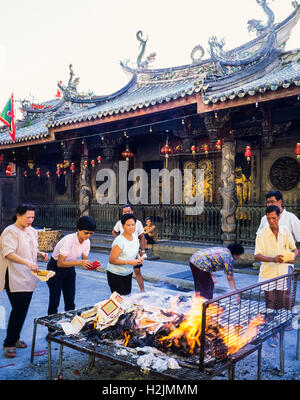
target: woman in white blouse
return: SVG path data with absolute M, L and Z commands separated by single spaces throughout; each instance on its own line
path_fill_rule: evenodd
M 43 256 L 44 261 L 48 261 L 48 254 L 39 251 L 38 246 L 37 231 L 31 227 L 35 216 L 35 206 L 27 204 L 21 204 L 16 211 L 15 223 L 5 228 L 0 237 L 0 292 L 5 288 L 12 307 L 8 323 L 7 331 L 7 335 L 4 341 L 4 356 L 11 358 L 16 357 L 16 348 L 23 348 L 27 347 L 26 343 L 20 339 L 20 333 L 23 326 L 30 303 L 34 289 L 37 285 L 38 280 L 31 272 L 38 272 L 37 255 Z
M 142 275 L 140 269 L 143 259 L 139 255 L 139 238 L 134 234 L 136 226 L 136 217 L 132 214 L 126 214 L 122 216 L 121 221 L 122 227 L 124 231 L 118 236 L 114 240 L 112 244 L 112 249 L 109 258 L 109 262 L 107 268 L 107 277 L 111 292 L 115 291 L 122 295 L 127 295 L 131 293 L 133 269 L 141 292 L 144 292 L 144 284 Z

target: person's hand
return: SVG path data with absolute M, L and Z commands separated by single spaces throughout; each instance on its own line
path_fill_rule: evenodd
M 283 263 L 283 256 L 281 255 L 276 255 L 278 256 L 274 257 L 274 262 L 277 263 Z
M 296 260 L 296 256 L 295 256 L 290 260 L 285 263 L 291 264 L 294 264 Z
M 39 255 L 43 258 L 44 262 L 47 262 L 49 258 L 48 253 L 42 252 L 40 252 Z
M 84 259 L 80 260 L 78 260 L 78 265 L 82 266 L 84 269 L 88 269 L 92 267 L 92 265 L 93 265 L 91 261 Z
M 29 269 L 33 272 L 37 273 L 39 269 L 37 264 L 32 262 L 28 262 L 27 265 Z
M 129 263 L 134 267 L 142 264 L 143 260 L 142 258 L 137 258 L 139 259 L 132 260 L 127 263 Z

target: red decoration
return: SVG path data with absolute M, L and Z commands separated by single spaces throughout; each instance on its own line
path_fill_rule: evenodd
M 50 171 L 46 171 L 46 175 L 48 179 L 49 179 L 51 175 Z
M 197 148 L 195 145 L 192 145 L 190 149 L 192 152 L 193 158 L 195 156 Z
M 0 165 L 1 163 L 3 158 L 0 154 Z
M 251 158 L 253 155 L 252 151 L 251 150 L 251 146 L 246 146 L 245 152 L 244 155 L 247 159 L 248 163 L 250 162 Z
M 168 159 L 170 154 L 172 154 L 172 150 L 169 145 L 168 143 L 168 139 L 167 138 L 166 143 L 161 149 L 161 155 L 162 153 L 165 157 L 166 163 L 166 169 L 168 166 Z
M 100 156 L 98 156 L 97 159 L 98 164 L 100 164 L 102 160 L 102 157 Z
M 204 152 L 207 156 L 210 150 L 210 148 L 209 144 L 204 144 L 203 147 Z
M 222 140 L 221 139 L 217 140 L 217 141 L 215 145 L 217 149 L 217 150 L 221 150 L 222 148 Z
M 24 177 L 27 177 L 28 176 L 28 172 L 26 171 L 24 171 Z
M 297 157 L 298 162 L 300 163 L 300 143 L 298 143 L 297 142 L 296 147 L 294 151 L 294 153 Z
M 58 88 L 55 96 L 57 98 L 61 98 L 61 94 Z
M 11 176 L 12 174 L 12 167 L 9 165 L 7 165 L 5 173 L 6 173 L 6 176 Z
M 129 149 L 127 145 L 125 152 L 124 150 L 122 153 L 122 157 L 126 159 L 127 163 L 127 170 L 129 167 L 129 162 L 130 158 L 133 158 L 134 156 L 134 155 Z
M 60 164 L 57 164 L 57 168 L 56 173 L 57 177 L 60 177 L 61 173 Z
M 39 178 L 41 175 L 41 171 L 39 167 L 38 166 L 36 170 L 36 174 Z
M 71 173 L 73 173 L 74 174 L 76 169 L 75 164 L 76 163 L 72 162 L 70 167 Z
M 86 159 L 83 163 L 85 169 L 86 168 L 87 168 L 89 163 Z
M 91 164 L 94 169 L 95 166 L 95 160 L 91 160 Z

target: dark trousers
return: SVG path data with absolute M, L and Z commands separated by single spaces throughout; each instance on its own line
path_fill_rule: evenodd
M 131 293 L 132 285 L 132 273 L 128 275 L 124 276 L 119 275 L 112 273 L 109 271 L 107 271 L 107 279 L 112 293 L 115 291 L 121 295 L 127 295 Z
M 12 308 L 9 319 L 8 323 L 6 339 L 4 341 L 4 347 L 14 347 L 16 343 L 20 338 L 20 333 L 24 323 L 31 300 L 33 292 L 11 292 L 9 288 L 9 283 L 8 270 L 7 268 L 6 275 L 5 288 Z
M 57 314 L 58 309 L 60 301 L 61 291 L 63 294 L 65 307 L 65 311 L 74 310 L 75 306 L 74 299 L 75 301 L 75 287 L 76 273 L 74 267 L 67 268 L 63 268 L 57 267 L 57 261 L 52 258 L 48 261 L 47 270 L 52 270 L 56 272 L 55 276 L 48 280 L 47 283 L 49 290 L 49 298 L 48 315 Z
M 213 299 L 214 284 L 210 273 L 205 271 L 203 271 L 191 263 L 190 262 L 190 267 L 193 275 L 195 291 L 196 295 L 203 297 L 207 299 Z

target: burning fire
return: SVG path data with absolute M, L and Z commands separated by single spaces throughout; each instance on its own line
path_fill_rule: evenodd
M 127 346 L 130 338 L 130 334 L 129 333 L 125 331 L 124 334 L 124 336 L 123 343 L 125 347 Z
M 258 334 L 258 326 L 264 323 L 264 319 L 259 315 L 253 318 L 252 319 L 247 327 L 240 325 L 221 325 L 220 322 L 224 310 L 216 304 L 214 303 L 209 305 L 206 311 L 206 333 L 215 336 L 217 331 L 217 336 L 224 344 L 227 348 L 227 355 L 235 353 L 241 348 L 251 341 Z M 165 343 L 167 347 L 175 346 L 179 347 L 183 339 L 187 342 L 190 354 L 194 354 L 195 350 L 200 346 L 200 336 L 203 328 L 202 317 L 203 303 L 206 299 L 199 297 L 194 297 L 191 304 L 191 308 L 188 316 L 181 324 L 167 335 L 159 339 L 160 344 Z
M 219 328 L 219 334 L 226 345 L 228 349 L 227 355 L 236 353 L 239 349 L 243 347 L 253 339 L 257 335 L 258 331 L 258 326 L 263 324 L 265 321 L 261 315 L 257 315 L 256 317 L 252 318 L 244 333 L 241 333 L 241 329 L 244 327 L 235 327 L 233 332 L 232 329 L 224 328 L 223 327 Z

